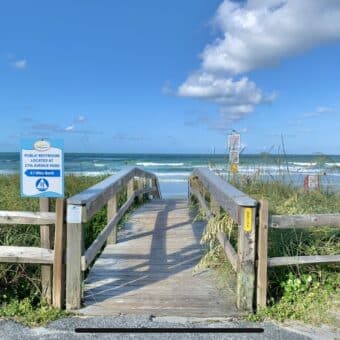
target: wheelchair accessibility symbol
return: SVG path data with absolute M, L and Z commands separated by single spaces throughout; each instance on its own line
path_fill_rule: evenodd
M 36 189 L 42 192 L 46 191 L 49 187 L 49 182 L 44 178 L 39 178 L 36 182 L 35 187 L 36 185 Z

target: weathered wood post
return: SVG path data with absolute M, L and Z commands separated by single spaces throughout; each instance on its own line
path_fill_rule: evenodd
M 151 178 L 147 178 L 146 181 L 146 185 L 148 189 L 151 189 L 152 187 L 152 180 Z M 149 193 L 148 196 L 149 199 L 151 199 L 155 196 L 154 195 L 153 193 Z
M 253 308 L 254 291 L 255 277 L 255 227 L 256 207 L 239 206 L 240 220 L 238 239 L 238 262 L 237 285 L 237 307 L 242 310 L 251 311 Z
M 192 197 L 191 190 L 191 177 L 189 177 L 188 180 L 187 195 L 189 204 L 191 201 L 191 195 Z
M 83 213 L 84 206 L 68 203 L 67 208 L 67 235 L 66 258 L 66 309 L 70 310 L 73 309 L 79 309 L 81 305 L 82 287 L 82 279 L 83 277 L 81 269 L 81 258 L 83 250 L 83 227 L 82 223 Z
M 268 246 L 268 227 L 269 223 L 268 204 L 268 200 L 260 200 L 259 221 L 257 241 L 257 253 L 258 257 L 257 262 L 257 292 L 256 303 L 258 308 L 262 308 L 266 306 L 267 286 L 267 268 Z
M 45 299 L 48 304 L 52 304 L 52 266 L 48 265 L 41 265 L 41 281 L 42 295 L 43 299 Z M 41 247 L 44 248 L 51 249 L 52 243 L 50 230 L 51 226 L 47 225 L 40 225 L 40 233 Z M 49 212 L 49 198 L 39 198 L 40 212 Z
M 127 186 L 127 200 L 129 200 L 129 199 L 134 193 L 134 177 L 133 177 L 128 181 Z
M 158 200 L 159 199 L 161 198 L 160 193 L 159 185 L 157 177 L 156 177 L 152 179 L 152 187 L 155 188 L 154 193 L 154 198 L 155 196 Z
M 56 201 L 56 215 L 55 232 L 54 251 L 53 274 L 53 306 L 56 308 L 63 308 L 65 301 L 65 258 L 65 241 L 66 237 L 65 232 L 65 200 L 58 198 Z
M 190 176 L 188 180 L 188 201 L 189 203 L 193 203 L 193 201 L 194 197 L 193 192 L 195 189 L 195 178 L 191 176 Z
M 116 215 L 117 211 L 117 196 L 115 193 L 112 198 L 108 201 L 107 206 L 107 223 Z M 115 244 L 117 241 L 117 225 L 115 225 L 114 228 L 108 237 L 107 242 L 107 244 Z
M 216 217 L 220 215 L 220 206 L 216 200 L 214 199 L 212 195 L 210 195 L 210 210 L 214 217 Z M 205 200 L 205 193 L 203 190 L 202 196 Z
M 139 177 L 138 180 L 138 190 L 140 191 L 144 189 L 144 179 L 143 177 Z M 138 199 L 139 203 L 142 203 L 143 201 L 143 196 L 144 196 L 143 194 L 139 194 Z

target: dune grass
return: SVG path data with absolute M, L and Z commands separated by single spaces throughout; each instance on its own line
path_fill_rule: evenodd
M 64 311 L 53 308 L 46 303 L 41 297 L 40 265 L 26 264 L 10 264 L 0 263 L 0 317 L 9 317 L 28 325 L 34 326 L 43 324 L 69 314 Z M 39 211 L 39 199 L 33 198 L 20 198 L 20 180 L 18 175 L 9 175 L 7 176 L 0 176 L 0 210 L 25 211 Z M 0 245 L 33 246 L 39 247 L 40 243 L 40 230 L 39 226 L 29 225 L 0 225 Z M 107 210 L 105 206 L 86 223 L 84 223 L 84 238 L 85 248 L 89 247 L 107 223 Z M 106 176 L 89 177 L 85 176 L 76 176 L 70 175 L 65 177 L 65 197 L 67 198 L 86 189 L 91 186 L 103 180 Z M 125 187 L 117 195 L 117 203 L 118 209 L 127 201 L 127 191 Z M 141 202 L 135 202 L 121 220 L 118 224 L 118 229 L 122 228 L 128 217 L 131 213 Z M 54 211 L 55 200 L 51 199 L 51 211 Z M 134 183 L 136 189 L 137 183 Z
M 66 315 L 65 312 L 48 306 L 41 298 L 40 265 L 26 264 L 10 264 L 0 263 L 0 317 L 10 317 L 26 324 L 35 325 L 43 324 L 47 322 Z M 20 198 L 20 180 L 18 175 L 2 175 L 0 178 L 0 210 L 25 211 L 39 211 L 39 199 L 35 198 Z M 39 226 L 29 225 L 0 225 L 0 245 L 33 246 L 40 246 L 40 230 Z M 65 177 L 65 196 L 66 198 L 84 190 L 105 178 L 105 176 L 91 177 L 78 177 L 70 175 Z M 85 225 L 85 241 L 87 245 L 92 242 L 104 226 L 106 216 L 105 209 L 102 209 L 90 222 Z M 54 211 L 55 200 L 51 199 L 51 211 Z
M 321 322 L 335 324 L 335 315 L 339 315 L 340 287 L 340 281 L 339 264 L 326 264 L 320 265 L 310 264 L 306 265 L 295 265 L 272 268 L 268 270 L 268 307 L 250 316 L 250 320 L 263 320 L 269 318 L 281 321 L 289 319 L 299 320 L 316 324 Z M 236 176 L 232 184 L 255 199 L 266 198 L 269 203 L 269 212 L 273 214 L 340 213 L 340 192 L 314 191 L 309 192 L 278 180 L 269 182 L 262 181 L 257 178 L 252 178 L 241 176 Z M 270 229 L 268 237 L 268 257 L 314 255 L 331 255 L 340 254 L 340 228 L 321 227 L 319 228 L 291 229 Z M 203 237 L 202 241 L 210 246 L 210 250 L 202 265 L 214 266 L 221 277 L 233 275 L 230 268 L 226 263 L 226 259 L 215 237 L 216 232 L 221 225 L 235 247 L 237 243 L 237 228 L 226 213 L 222 213 L 220 216 L 209 222 L 207 231 Z

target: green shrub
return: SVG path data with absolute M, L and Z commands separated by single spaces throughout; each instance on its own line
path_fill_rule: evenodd
M 26 325 L 34 326 L 43 325 L 49 322 L 68 315 L 68 313 L 64 311 L 50 307 L 50 306 L 43 302 L 35 304 L 33 304 L 31 298 L 25 298 L 22 300 L 12 300 L 8 303 L 4 304 L 0 307 L 0 317 L 11 318 L 22 323 Z

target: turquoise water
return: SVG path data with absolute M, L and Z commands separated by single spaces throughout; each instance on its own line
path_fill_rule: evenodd
M 187 192 L 187 179 L 192 170 L 197 167 L 208 166 L 223 176 L 228 176 L 228 155 L 178 154 L 112 154 L 90 153 L 65 153 L 65 172 L 69 173 L 92 176 L 104 173 L 113 174 L 125 167 L 134 165 L 156 173 L 159 177 L 162 193 L 164 197 L 177 196 L 185 196 Z M 333 190 L 340 190 L 340 155 L 292 155 L 280 156 L 269 154 L 259 155 L 240 155 L 240 161 L 239 170 L 242 175 L 251 175 L 257 172 L 263 179 L 272 180 L 279 176 L 287 181 L 291 181 L 295 184 L 303 186 L 303 179 L 306 174 L 322 174 L 321 179 L 322 185 Z M 0 174 L 19 173 L 20 159 L 19 153 L 0 153 Z

